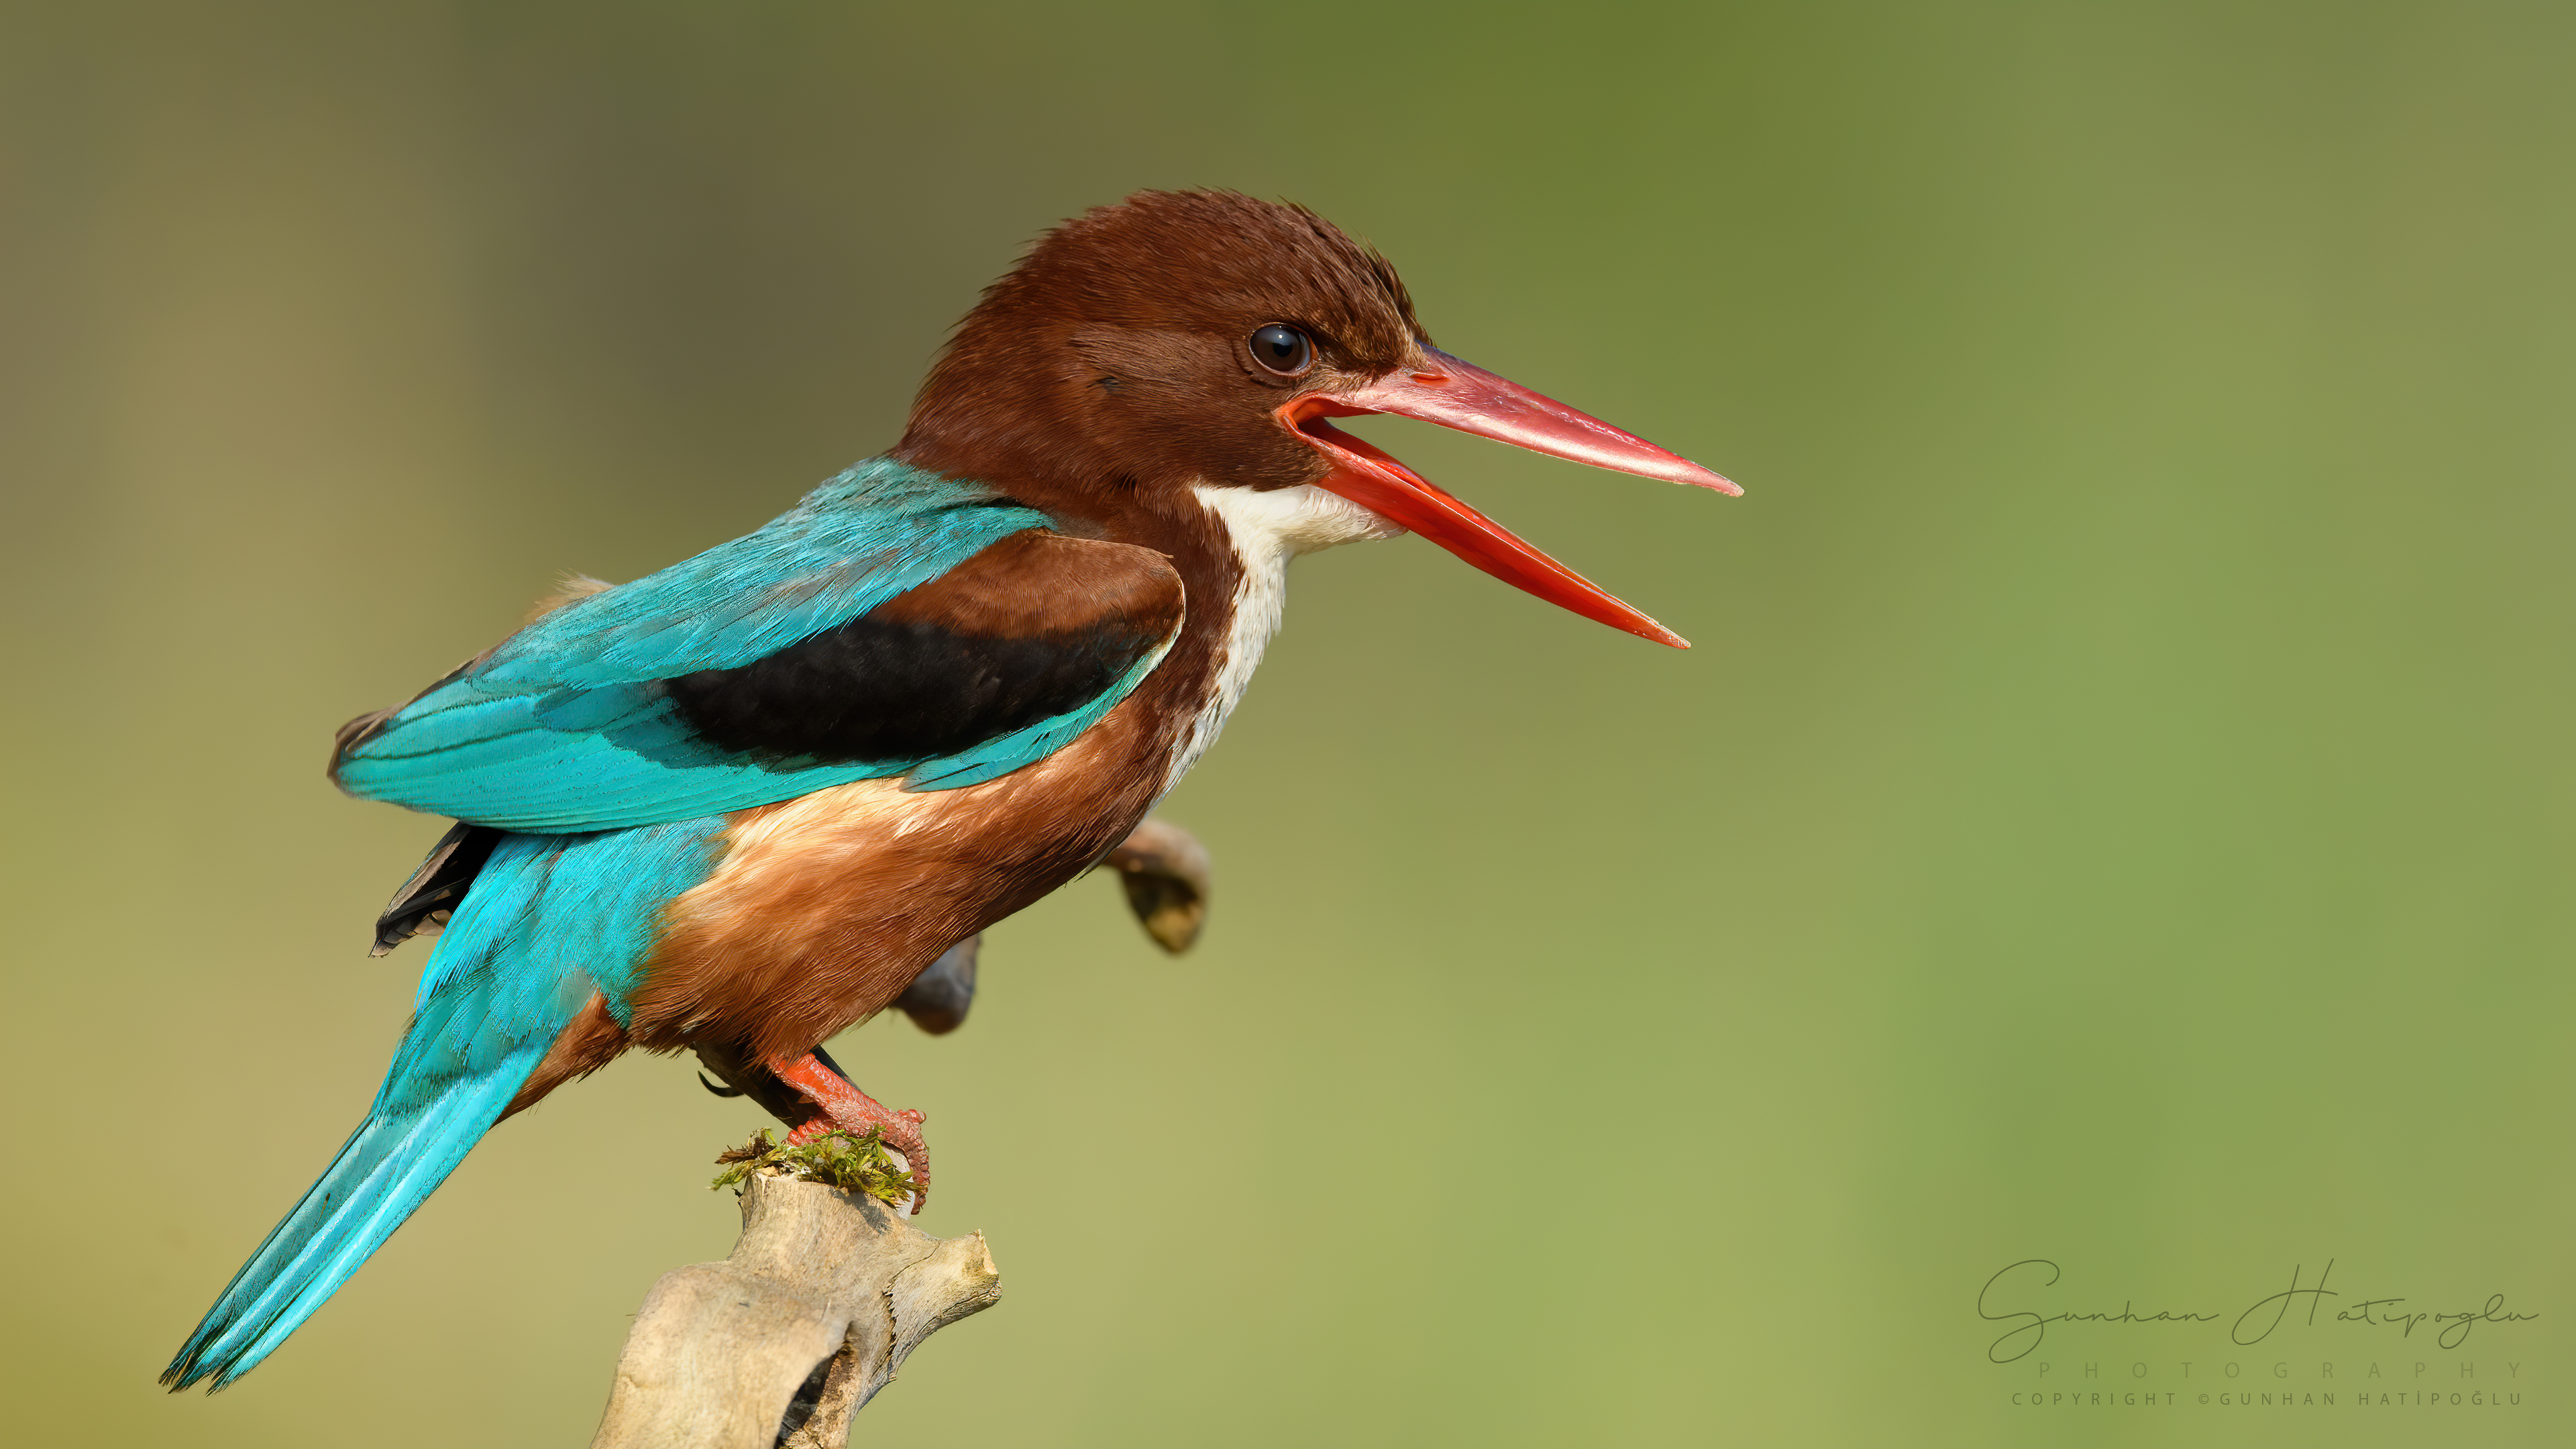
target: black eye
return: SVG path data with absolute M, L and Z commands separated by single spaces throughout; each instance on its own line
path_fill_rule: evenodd
M 1306 334 L 1296 328 L 1282 324 L 1270 324 L 1257 329 L 1249 338 L 1248 344 L 1254 360 L 1266 370 L 1284 376 L 1299 376 L 1310 369 L 1313 359 L 1312 344 Z

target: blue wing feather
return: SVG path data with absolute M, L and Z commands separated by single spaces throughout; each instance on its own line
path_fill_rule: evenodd
M 1098 720 L 1159 663 L 1168 639 L 1100 695 L 1067 712 L 945 758 L 849 762 L 755 759 L 719 748 L 691 732 L 656 682 L 699 671 L 738 668 L 854 618 L 947 572 L 1008 535 L 1048 525 L 1045 515 L 995 498 L 989 488 L 881 459 L 854 466 L 766 527 L 643 579 L 582 599 L 545 616 L 410 703 L 341 754 L 334 777 L 348 793 L 506 830 L 546 832 L 584 831 L 662 823 L 771 803 L 858 780 L 909 775 L 909 789 L 948 789 L 983 782 L 1044 757 Z

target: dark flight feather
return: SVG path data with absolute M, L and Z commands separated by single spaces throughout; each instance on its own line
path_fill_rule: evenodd
M 750 758 L 832 762 L 936 758 L 1068 712 L 1101 695 L 1176 631 L 1183 611 L 1180 581 L 1166 558 L 1145 548 L 1029 531 L 995 543 L 937 579 L 860 617 L 739 668 L 693 672 L 663 685 L 683 720 L 704 740 Z
M 416 872 L 401 887 L 376 921 L 371 956 L 383 956 L 412 936 L 440 934 L 503 835 L 503 831 L 459 822 L 438 841 Z

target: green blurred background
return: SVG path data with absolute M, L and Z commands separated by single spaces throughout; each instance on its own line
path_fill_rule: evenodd
M 1039 228 L 1140 187 L 1214 184 L 1307 202 L 1395 257 L 1444 346 L 1719 467 L 1749 487 L 1734 503 L 1390 422 L 1379 441 L 1699 643 L 1675 655 L 1554 611 L 1411 539 L 1301 563 L 1288 627 L 1224 744 L 1167 806 L 1214 850 L 1220 890 L 1202 949 L 1163 960 L 1093 880 L 994 931 L 974 1020 L 940 1041 L 890 1019 L 834 1044 L 871 1091 L 928 1112 L 941 1175 L 929 1230 L 989 1232 L 1009 1296 L 934 1342 L 861 1420 L 861 1439 L 917 1445 L 1347 1445 L 2565 1443 L 2576 1433 L 2569 889 L 2575 11 L 2451 5 L 316 5 L 11 5 L 0 11 L 0 581 L 7 599 L 8 998 L 0 1439 L 32 1445 L 545 1445 L 586 1440 L 629 1312 L 656 1274 L 732 1241 L 707 1160 L 758 1115 L 700 1092 L 684 1062 L 631 1058 L 504 1128 L 276 1359 L 219 1399 L 161 1397 L 151 1379 L 215 1291 L 338 1144 L 376 1084 L 424 954 L 365 959 L 365 924 L 440 825 L 336 796 L 319 773 L 330 730 L 497 638 L 563 569 L 628 579 L 761 523 L 839 466 L 888 445 L 942 331 Z M 2013 1307 L 2236 1312 L 2331 1259 L 2344 1298 L 2540 1312 L 2457 1350 L 2324 1316 L 2239 1351 L 2219 1325 L 2060 1325 L 2028 1360 L 1990 1365 L 1978 1286 L 2030 1256 L 2066 1274 Z M 2204 1388 L 2318 1391 L 2322 1367 L 2522 1395 L 2495 1408 L 2221 1408 Z M 2017 1408 L 2016 1392 L 2174 1392 L 2159 1408 Z

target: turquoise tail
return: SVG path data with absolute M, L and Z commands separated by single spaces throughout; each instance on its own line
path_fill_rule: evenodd
M 460 1082 L 419 1110 L 372 1113 L 341 1149 L 330 1166 L 243 1266 L 161 1377 L 175 1392 L 211 1378 L 210 1389 L 220 1389 L 263 1360 L 334 1293 L 455 1168 L 495 1121 L 542 1054 L 542 1048 L 511 1055 L 502 1071 Z
M 412 1021 L 368 1115 L 322 1174 L 241 1268 L 160 1378 L 176 1392 L 210 1379 L 209 1391 L 223 1388 L 266 1358 L 337 1290 L 449 1175 L 502 1114 L 557 1037 L 599 989 L 621 1015 L 633 972 L 649 948 L 653 922 L 663 904 L 706 874 L 714 820 L 575 836 L 504 835 L 441 936 L 421 985 Z

